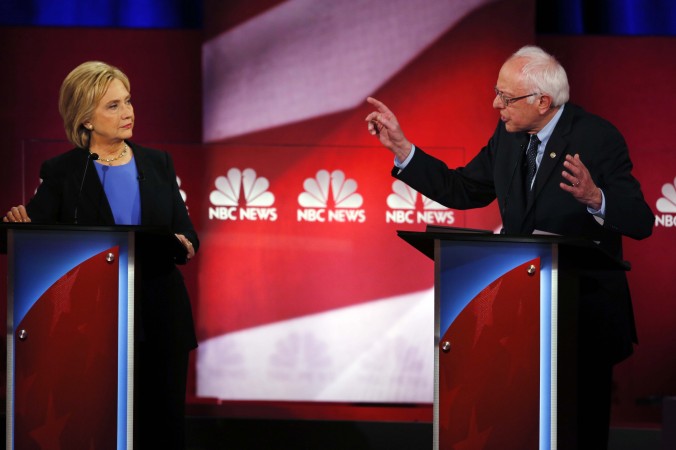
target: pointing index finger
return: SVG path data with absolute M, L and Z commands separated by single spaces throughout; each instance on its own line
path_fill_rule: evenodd
M 374 106 L 382 113 L 390 113 L 390 111 L 385 104 L 378 100 L 372 97 L 367 97 L 367 102 Z

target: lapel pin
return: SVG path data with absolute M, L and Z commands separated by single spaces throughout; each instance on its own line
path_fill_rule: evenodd
M 554 159 L 556 157 L 556 153 L 555 152 L 551 152 L 550 154 L 550 158 Z

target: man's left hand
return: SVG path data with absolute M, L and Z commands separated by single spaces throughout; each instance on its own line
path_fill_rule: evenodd
M 594 183 L 588 170 L 580 159 L 579 154 L 574 154 L 576 156 L 566 155 L 566 159 L 563 164 L 565 169 L 562 173 L 563 178 L 568 182 L 560 182 L 560 188 L 569 193 L 577 200 L 594 210 L 600 210 L 602 202 L 602 195 L 600 190 Z

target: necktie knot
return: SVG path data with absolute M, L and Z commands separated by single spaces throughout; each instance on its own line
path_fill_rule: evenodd
M 527 164 L 526 173 L 526 186 L 527 190 L 531 189 L 533 184 L 533 180 L 535 176 L 537 168 L 536 165 L 537 152 L 540 141 L 535 133 L 530 136 L 530 139 L 526 153 L 526 160 Z

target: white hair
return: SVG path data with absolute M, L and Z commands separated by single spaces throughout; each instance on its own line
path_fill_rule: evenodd
M 521 72 L 523 79 L 529 88 L 541 94 L 546 94 L 552 97 L 552 107 L 558 107 L 566 103 L 569 99 L 569 86 L 567 76 L 565 70 L 555 58 L 540 48 L 535 46 L 524 46 L 512 55 L 509 59 L 520 58 L 525 58 L 527 61 L 524 65 Z M 531 98 L 528 100 L 532 103 L 535 99 Z

